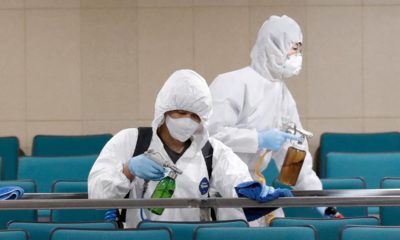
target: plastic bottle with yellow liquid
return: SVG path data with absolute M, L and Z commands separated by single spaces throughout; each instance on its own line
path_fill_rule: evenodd
M 284 118 L 283 120 L 282 130 L 289 133 L 296 135 L 297 133 L 300 134 L 300 139 L 297 141 L 291 141 L 291 145 L 288 149 L 278 179 L 283 184 L 291 186 L 295 186 L 306 156 L 306 149 L 305 142 L 306 138 L 310 138 L 314 135 L 312 133 L 302 129 L 298 129 L 295 124 L 295 123 L 290 121 Z

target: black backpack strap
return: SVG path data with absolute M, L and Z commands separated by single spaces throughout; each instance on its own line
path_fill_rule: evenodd
M 152 137 L 152 128 L 150 127 L 139 127 L 138 130 L 138 135 L 136 144 L 134 152 L 132 157 L 134 157 L 142 154 L 146 151 L 147 151 L 150 145 Z M 121 209 L 121 212 L 118 217 L 117 224 L 119 228 L 123 228 L 123 224 L 126 220 L 126 209 Z M 129 198 L 129 196 L 130 192 L 128 192 L 125 197 L 125 199 Z
M 202 153 L 206 164 L 209 180 L 211 180 L 212 172 L 212 164 L 213 152 L 213 148 L 210 142 L 208 140 L 202 149 Z M 210 213 L 211 219 L 212 221 L 216 221 L 217 220 L 215 208 L 211 208 Z M 208 197 L 210 197 L 209 194 Z
M 150 127 L 139 127 L 138 130 L 138 135 L 137 142 L 136 144 L 134 153 L 132 157 L 138 156 L 138 155 L 142 154 L 147 151 L 150 145 L 152 138 L 152 133 L 153 135 L 152 128 Z
M 211 179 L 212 171 L 212 162 L 213 152 L 213 148 L 210 142 L 208 140 L 202 149 L 202 153 L 206 163 L 208 175 L 209 179 Z

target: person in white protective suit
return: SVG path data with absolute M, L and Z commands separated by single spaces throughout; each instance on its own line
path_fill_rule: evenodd
M 191 70 L 179 70 L 171 75 L 158 94 L 155 105 L 155 115 L 152 124 L 152 136 L 149 148 L 161 154 L 163 158 L 173 163 L 184 172 L 176 177 L 176 187 L 172 198 L 207 198 L 209 188 L 215 189 L 224 197 L 238 197 L 235 188 L 238 184 L 252 180 L 248 168 L 233 151 L 216 139 L 209 138 L 208 131 L 205 126 L 212 111 L 212 103 L 210 91 L 205 80 L 198 74 Z M 150 198 L 159 180 L 164 177 L 165 169 L 142 154 L 132 158 L 138 140 L 138 128 L 124 129 L 114 136 L 104 147 L 89 174 L 88 184 L 89 198 L 94 199 L 123 199 L 129 192 L 129 198 Z M 176 209 L 166 208 L 161 215 L 156 215 L 145 209 L 128 209 L 126 216 L 126 227 L 136 227 L 137 223 L 144 219 L 176 221 L 200 221 L 200 210 L 195 208 L 180 208 Z M 211 179 L 209 179 L 207 167 L 201 150 L 207 141 L 211 144 L 213 150 Z M 243 209 L 232 212 L 232 219 L 245 219 Z M 267 195 L 277 190 L 267 187 L 269 192 Z M 146 180 L 150 180 L 145 190 L 144 187 Z
M 299 25 L 291 18 L 287 16 L 271 16 L 262 26 L 258 33 L 256 42 L 251 52 L 251 65 L 241 69 L 219 75 L 212 83 L 210 87 L 213 99 L 213 113 L 209 122 L 209 130 L 211 135 L 221 141 L 229 147 L 248 165 L 253 177 L 257 179 L 256 172 L 262 172 L 273 158 L 278 168 L 281 169 L 289 144 L 288 139 L 295 140 L 299 137 L 279 131 L 283 117 L 294 122 L 298 128 L 302 128 L 295 101 L 285 83 L 286 78 L 299 74 L 302 63 L 302 48 L 303 36 Z M 312 158 L 306 141 L 306 157 L 297 182 L 293 189 L 310 190 L 322 190 L 321 182 L 312 168 Z M 282 208 L 274 212 L 274 216 L 283 216 Z M 258 162 L 262 163 L 259 169 L 255 169 Z M 325 208 L 318 208 L 319 212 L 324 213 Z M 267 150 L 268 154 L 264 155 Z

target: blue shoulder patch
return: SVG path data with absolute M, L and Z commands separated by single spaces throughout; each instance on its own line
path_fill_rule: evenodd
M 208 194 L 209 186 L 209 182 L 207 178 L 205 176 L 200 182 L 199 186 L 199 190 L 202 195 L 206 194 L 207 192 Z

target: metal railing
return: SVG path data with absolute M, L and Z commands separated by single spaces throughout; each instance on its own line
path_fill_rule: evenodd
M 254 208 L 275 207 L 306 207 L 329 206 L 400 206 L 400 189 L 372 189 L 368 190 L 337 190 L 315 191 L 293 191 L 295 197 L 285 198 L 281 198 L 265 203 L 261 203 L 245 198 L 209 198 L 205 199 L 189 198 L 157 199 L 87 199 L 87 194 L 83 193 L 55 193 L 43 194 L 37 193 L 25 194 L 23 198 L 18 200 L 12 200 L 0 201 L 0 210 L 44 209 L 99 209 L 122 208 L 130 209 L 139 208 L 152 208 L 156 207 L 169 208 L 200 208 L 201 212 L 201 220 L 209 219 L 208 213 L 210 208 L 245 208 L 250 207 Z

